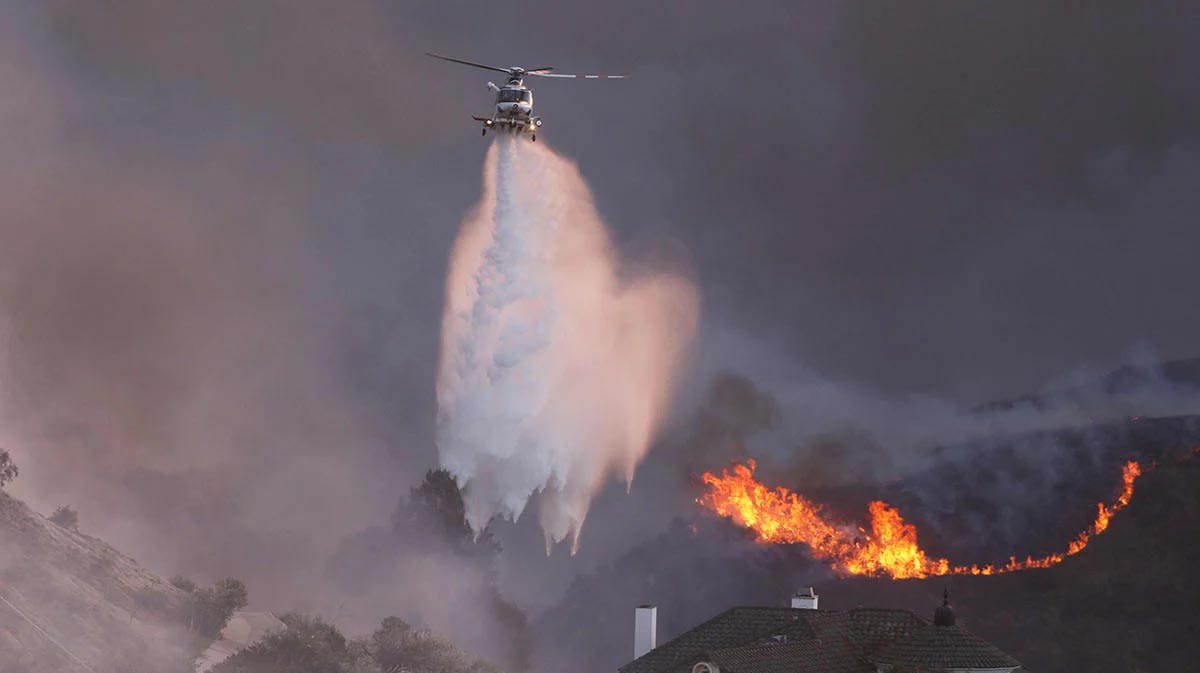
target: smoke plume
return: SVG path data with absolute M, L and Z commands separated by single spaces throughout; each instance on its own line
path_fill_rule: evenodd
M 698 309 L 696 296 L 689 282 L 675 275 L 655 274 L 625 281 L 619 273 L 618 260 L 585 182 L 574 165 L 543 146 L 501 137 L 491 148 L 486 160 L 483 200 L 464 224 L 452 254 L 447 285 L 438 386 L 438 445 L 441 462 L 464 486 L 468 521 L 478 532 L 496 515 L 517 519 L 533 494 L 540 492 L 540 520 L 548 545 L 571 536 L 574 550 L 592 498 L 611 474 L 630 481 L 663 415 L 680 362 L 694 329 Z

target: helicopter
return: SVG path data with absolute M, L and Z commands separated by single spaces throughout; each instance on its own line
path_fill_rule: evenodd
M 486 135 L 488 130 L 506 131 L 517 134 L 529 133 L 531 141 L 536 142 L 536 133 L 543 125 L 541 116 L 533 116 L 533 93 L 524 83 L 525 76 L 583 79 L 625 79 L 624 75 L 570 74 L 553 73 L 554 67 L 527 68 L 517 67 L 498 67 L 426 52 L 427 56 L 451 62 L 503 73 L 507 76 L 505 84 L 501 86 L 489 81 L 486 87 L 495 94 L 495 111 L 491 117 L 471 116 L 475 120 L 482 123 L 481 135 Z

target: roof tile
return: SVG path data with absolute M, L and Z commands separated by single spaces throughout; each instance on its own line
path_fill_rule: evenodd
M 700 660 L 715 663 L 723 673 L 873 673 L 876 663 L 892 664 L 898 672 L 916 670 L 943 670 L 949 667 L 1003 668 L 1020 666 L 1016 660 L 963 628 L 934 626 L 928 620 L 908 610 L 860 608 L 844 612 L 785 608 L 737 607 L 726 611 L 618 669 L 622 673 L 688 673 Z

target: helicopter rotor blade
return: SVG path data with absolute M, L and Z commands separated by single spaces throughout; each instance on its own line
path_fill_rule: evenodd
M 427 52 L 425 55 L 438 59 L 484 69 L 512 75 L 511 69 L 492 66 L 455 58 L 443 56 Z
M 555 69 L 553 67 L 540 67 L 542 68 L 524 69 L 525 74 L 540 74 L 547 73 Z
M 569 74 L 526 71 L 526 74 L 543 77 L 562 78 L 591 79 L 624 79 L 629 78 L 625 75 L 611 75 L 589 74 Z

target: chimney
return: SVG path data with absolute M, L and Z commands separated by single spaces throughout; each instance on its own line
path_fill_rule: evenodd
M 794 609 L 807 609 L 814 610 L 818 609 L 818 602 L 819 598 L 815 593 L 812 587 L 807 587 L 797 591 L 791 599 L 791 607 Z
M 635 615 L 634 659 L 639 658 L 652 650 L 656 647 L 656 632 L 657 610 L 656 606 L 650 605 L 643 605 L 636 608 Z

